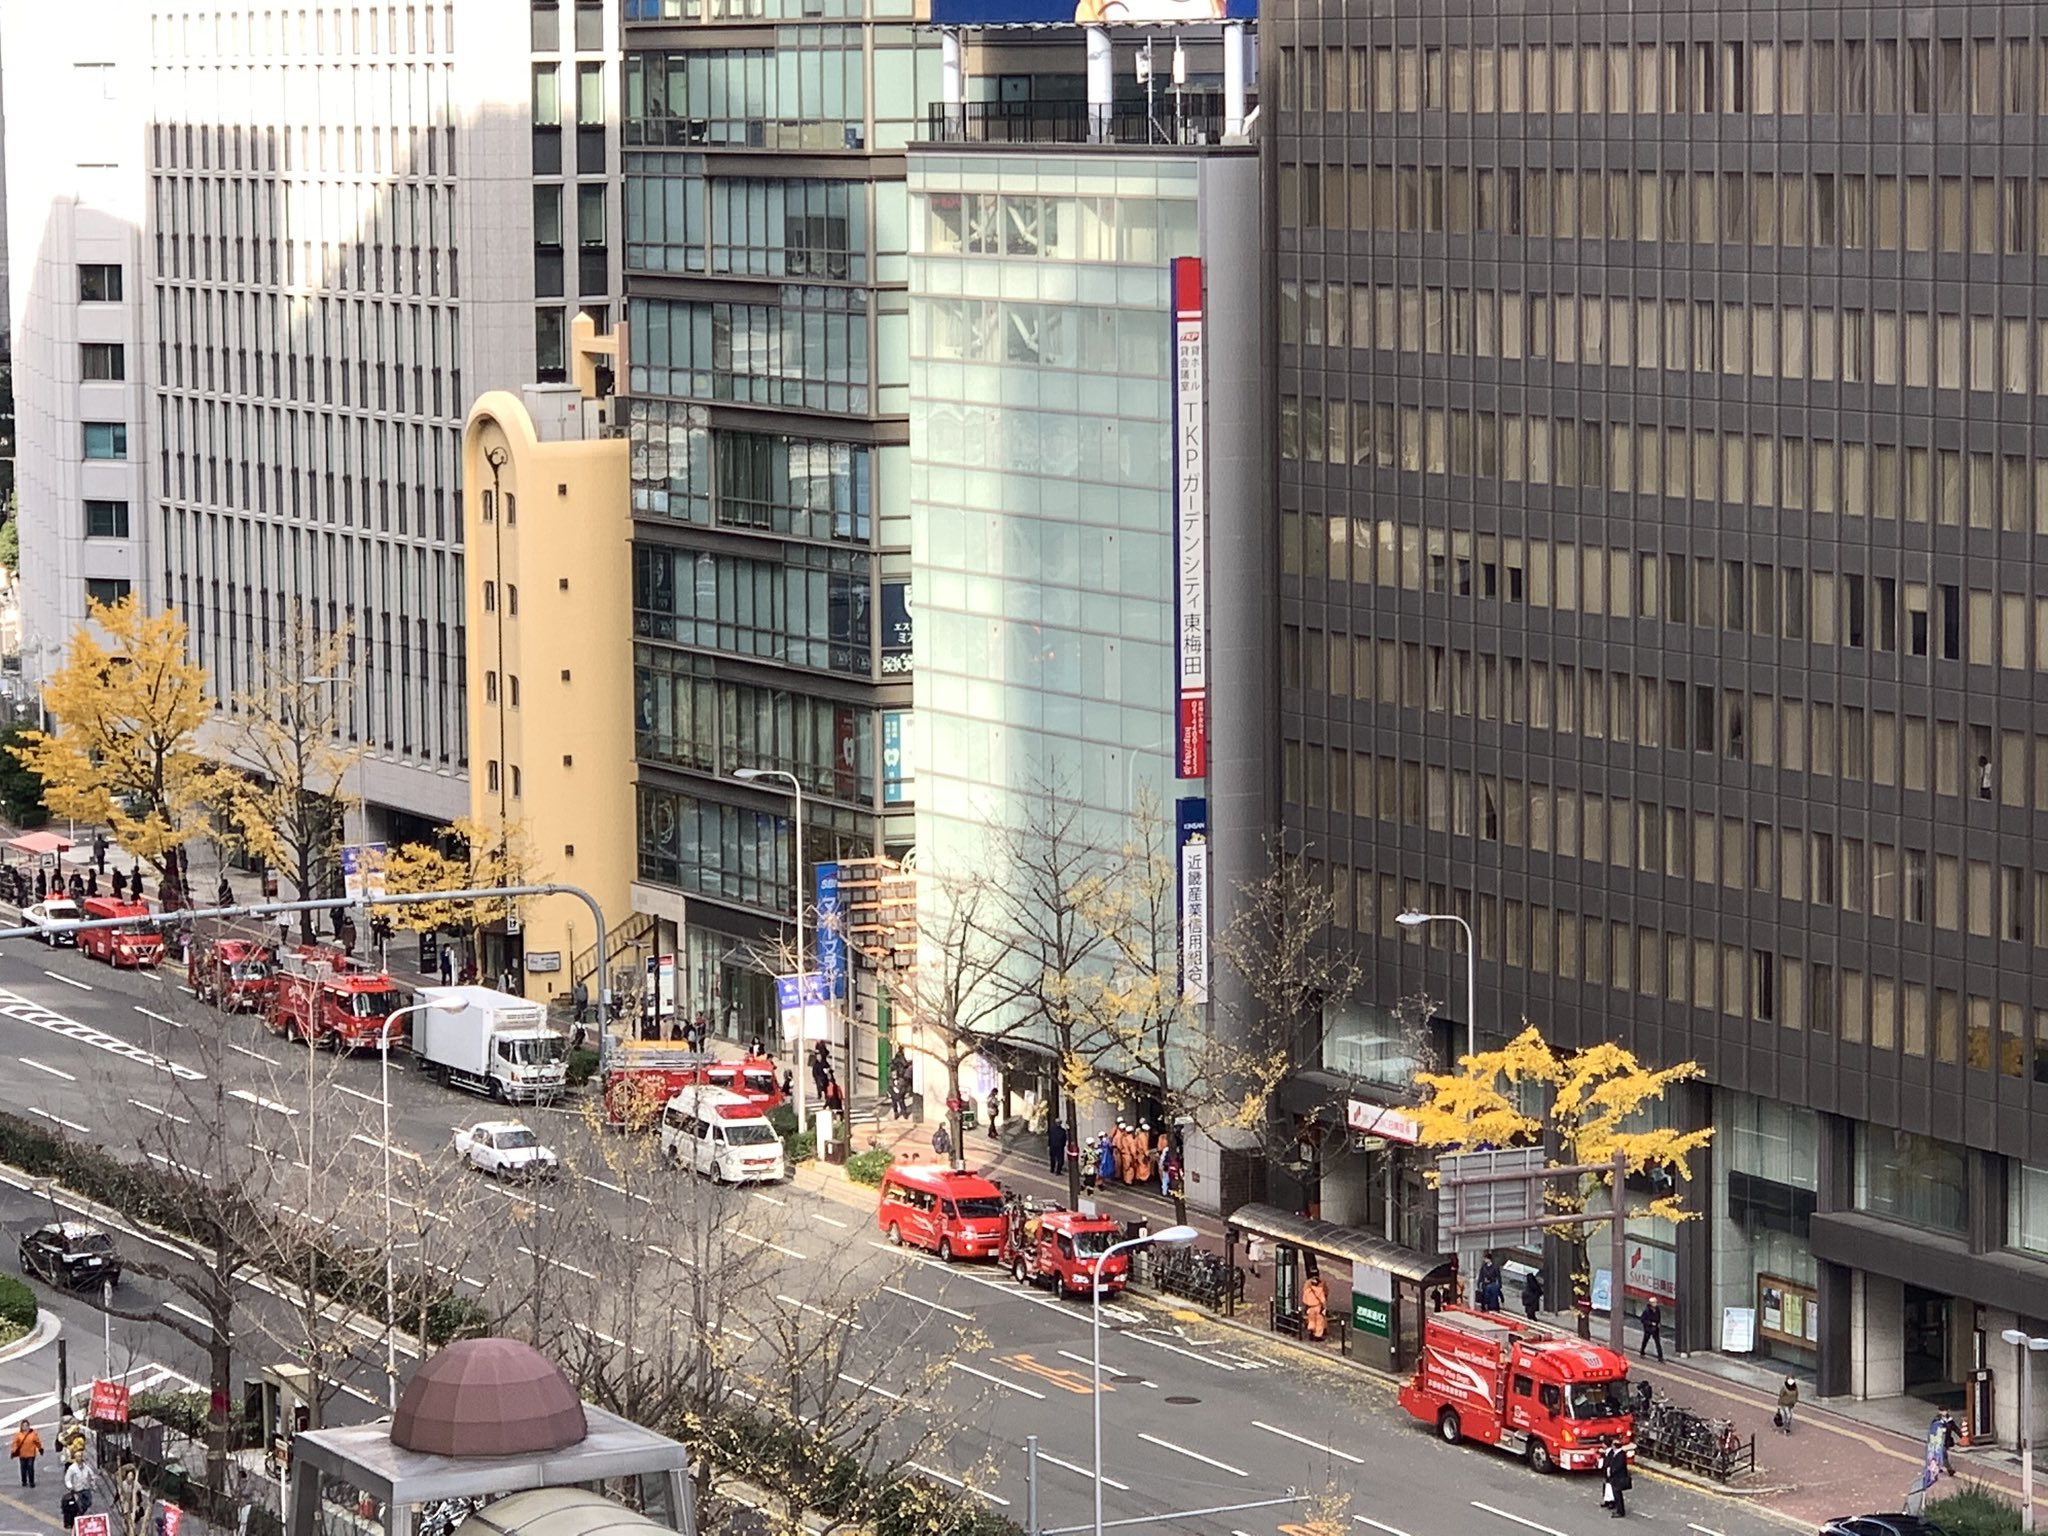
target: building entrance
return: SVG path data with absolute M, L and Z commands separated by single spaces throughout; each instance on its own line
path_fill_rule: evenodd
M 1951 1367 L 1951 1298 L 1906 1284 L 1903 1288 L 1903 1380 L 1907 1392 L 1934 1399 L 1954 1391 L 1960 1374 Z

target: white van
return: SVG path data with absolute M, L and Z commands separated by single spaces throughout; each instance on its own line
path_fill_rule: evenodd
M 720 1181 L 735 1182 L 780 1182 L 787 1174 L 782 1143 L 757 1104 L 746 1096 L 729 1090 L 701 1084 L 685 1088 L 665 1105 L 661 1129 L 661 1151 L 673 1164 Z

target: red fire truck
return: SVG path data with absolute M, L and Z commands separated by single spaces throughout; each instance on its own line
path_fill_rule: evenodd
M 687 1087 L 706 1084 L 743 1095 L 764 1113 L 784 1102 L 778 1065 L 769 1058 L 752 1056 L 728 1061 L 662 1041 L 614 1041 L 605 1073 L 603 1087 L 607 1124 L 638 1129 L 652 1128 L 667 1103 Z
M 265 1018 L 271 1033 L 293 1040 L 306 1040 L 339 1051 L 378 1048 L 384 1041 L 387 1017 L 410 1001 L 389 975 L 353 960 L 340 950 L 319 946 L 301 946 L 280 962 Z M 392 1030 L 390 1045 L 402 1044 L 403 1026 Z
M 1425 1317 L 1420 1355 L 1413 1379 L 1400 1389 L 1399 1404 L 1416 1418 L 1435 1425 L 1441 1438 L 1451 1444 L 1466 1439 L 1520 1453 L 1537 1470 L 1594 1470 L 1605 1447 L 1632 1442 L 1625 1355 L 1581 1340 L 1546 1334 L 1497 1314 L 1453 1308 Z
M 1087 1295 L 1099 1261 L 1104 1295 L 1113 1296 L 1123 1292 L 1129 1277 L 1129 1252 L 1101 1259 L 1111 1246 L 1124 1238 L 1124 1228 L 1114 1220 L 1058 1209 L 1032 1214 L 1022 1204 L 1012 1203 L 999 1261 L 1020 1284 L 1048 1286 L 1064 1295 Z
M 138 926 L 127 928 L 80 929 L 77 946 L 85 953 L 116 967 L 153 968 L 161 964 L 165 948 L 163 936 L 152 928 Z M 82 903 L 82 916 L 86 921 L 150 916 L 153 910 L 146 902 L 119 900 L 109 897 L 89 897 Z
M 200 940 L 192 947 L 188 961 L 188 984 L 197 999 L 231 1013 L 246 1012 L 266 1013 L 275 985 L 275 968 L 271 946 L 249 938 L 218 936 Z

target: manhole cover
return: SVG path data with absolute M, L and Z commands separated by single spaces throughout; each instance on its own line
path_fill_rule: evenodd
M 1190 1405 L 1197 1404 L 1202 1400 L 1196 1396 L 1178 1395 L 1169 1395 L 1162 1400 L 1166 1403 L 1173 1405 Z

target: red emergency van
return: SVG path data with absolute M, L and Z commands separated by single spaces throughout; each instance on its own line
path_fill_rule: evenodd
M 878 1210 L 878 1225 L 891 1243 L 926 1247 L 948 1263 L 957 1258 L 984 1259 L 999 1256 L 1008 1224 L 1000 1188 L 983 1178 L 934 1166 L 901 1166 L 891 1168 L 884 1176 Z
M 137 926 L 126 928 L 83 929 L 78 933 L 79 947 L 86 953 L 115 967 L 152 968 L 161 964 L 165 949 L 163 936 L 152 928 Z M 82 914 L 85 920 L 97 920 L 148 917 L 153 911 L 147 903 L 103 897 L 88 897 L 83 903 Z
M 1544 1333 L 1499 1314 L 1452 1308 L 1426 1317 L 1415 1375 L 1399 1392 L 1399 1404 L 1416 1418 L 1434 1425 L 1442 1439 L 1453 1444 L 1466 1439 L 1525 1455 L 1533 1469 L 1593 1470 L 1608 1445 L 1633 1443 L 1626 1356 L 1582 1340 Z

